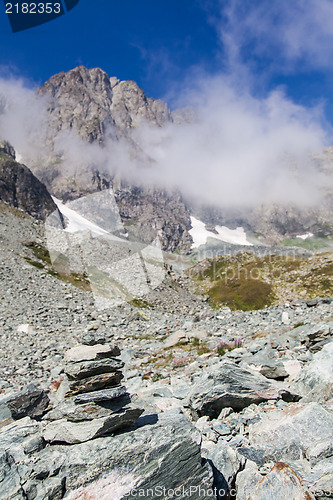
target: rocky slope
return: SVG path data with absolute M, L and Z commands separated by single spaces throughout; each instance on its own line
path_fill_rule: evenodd
M 26 166 L 15 161 L 15 152 L 11 145 L 0 140 L 0 200 L 33 216 L 39 219 L 45 219 L 51 213 L 56 210 L 56 206 L 46 188 L 32 173 Z
M 181 283 L 171 273 L 158 292 L 159 306 L 139 309 L 126 303 L 100 310 L 93 294 L 83 286 L 83 276 L 75 275 L 71 281 L 36 266 L 37 256 L 42 263 L 45 225 L 4 204 L 0 207 L 1 235 L 0 258 L 2 280 L 0 310 L 1 345 L 0 446 L 1 463 L 0 496 L 4 498 L 62 499 L 105 498 L 136 498 L 139 486 L 144 494 L 153 489 L 156 498 L 175 497 L 181 487 L 186 498 L 199 499 L 203 494 L 218 499 L 254 500 L 272 498 L 327 499 L 333 495 L 332 445 L 332 298 L 295 301 L 254 311 L 232 311 L 227 307 L 215 311 L 187 291 L 186 278 Z M 167 305 L 174 303 L 173 313 L 163 310 L 163 294 Z M 127 392 L 133 397 L 131 407 Z

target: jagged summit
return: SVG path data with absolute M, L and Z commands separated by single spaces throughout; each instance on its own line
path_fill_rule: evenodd
M 115 77 L 109 77 L 106 72 L 99 68 L 88 69 L 83 66 L 78 66 L 72 70 L 54 75 L 39 90 L 41 95 L 51 95 L 50 112 L 52 129 L 58 131 L 70 129 L 77 131 L 81 138 L 90 142 L 102 142 L 108 126 L 113 126 L 116 138 L 123 137 L 128 129 L 137 127 L 144 121 L 160 127 L 173 120 L 171 112 L 165 102 L 147 97 L 142 89 L 133 81 L 121 81 Z

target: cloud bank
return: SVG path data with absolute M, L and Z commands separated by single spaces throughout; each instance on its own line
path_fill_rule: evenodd
M 172 125 L 163 130 L 137 129 L 136 139 L 146 153 L 157 161 L 152 174 L 156 183 L 161 179 L 170 187 L 178 186 L 186 195 L 222 206 L 254 205 L 267 202 L 306 204 L 320 198 L 320 186 L 327 184 L 327 179 L 322 176 L 311 162 L 311 154 L 321 150 L 328 139 L 328 134 L 323 125 L 320 109 L 306 109 L 293 103 L 279 90 L 273 92 L 263 99 L 254 98 L 247 90 L 235 90 L 227 79 L 220 77 L 214 79 L 204 80 L 192 94 L 186 96 L 196 105 L 197 121 L 190 125 L 176 127 Z

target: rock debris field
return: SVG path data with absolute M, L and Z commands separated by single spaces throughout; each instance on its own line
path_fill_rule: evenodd
M 27 241 L 44 245 L 43 224 L 2 205 L 0 216 L 0 269 L 1 275 L 0 344 L 0 499 L 105 499 L 138 498 L 138 492 L 156 491 L 154 498 L 176 498 L 178 489 L 183 488 L 184 498 L 198 499 L 207 497 L 245 500 L 290 499 L 327 499 L 333 497 L 333 302 L 330 298 L 303 300 L 250 312 L 211 309 L 206 302 L 186 289 L 186 280 L 178 279 L 178 286 L 170 287 L 167 281 L 151 294 L 148 308 L 127 304 L 99 310 L 92 294 L 31 265 Z M 163 301 L 169 305 L 167 313 L 162 307 Z

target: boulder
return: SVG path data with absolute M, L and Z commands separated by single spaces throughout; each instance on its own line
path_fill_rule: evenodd
M 265 456 L 277 460 L 298 460 L 300 456 L 305 455 L 307 449 L 316 443 L 324 440 L 329 441 L 333 439 L 333 414 L 322 407 L 317 403 L 302 404 L 302 403 L 289 404 L 285 410 L 272 410 L 259 422 L 249 426 L 249 436 L 252 446 L 258 449 L 261 449 Z
M 189 339 L 188 335 L 185 331 L 181 330 L 177 330 L 177 331 L 170 335 L 164 342 L 164 347 L 173 347 L 177 345 L 179 343 L 188 343 Z
M 304 332 L 303 336 L 302 341 L 307 347 L 311 352 L 316 352 L 321 350 L 324 345 L 328 343 L 332 340 L 333 332 L 333 322 L 326 323 L 320 323 L 313 326 L 309 329 Z
M 309 488 L 316 498 L 320 499 L 333 498 L 333 455 L 327 459 L 321 461 L 312 468 L 310 472 L 303 477 L 303 481 Z
M 13 433 L 11 443 L 0 440 L 0 456 L 10 456 L 0 475 L 0 498 L 61 498 L 73 494 L 72 498 L 83 498 L 78 495 L 89 491 L 98 492 L 98 481 L 111 479 L 104 489 L 104 497 L 109 498 L 116 498 L 115 493 L 121 489 L 120 498 L 128 492 L 127 499 L 139 498 L 134 491 L 130 493 L 133 485 L 141 490 L 141 497 L 148 497 L 150 489 L 166 491 L 179 488 L 189 494 L 184 497 L 194 500 L 199 499 L 199 489 L 202 497 L 208 497 L 212 487 L 212 470 L 208 463 L 202 461 L 200 451 L 200 434 L 191 423 L 188 418 L 178 411 L 171 411 L 158 415 L 145 416 L 140 418 L 135 429 L 130 432 L 123 432 L 113 436 L 108 436 L 79 444 L 69 445 L 54 444 L 36 452 L 29 461 L 23 451 L 16 456 L 11 453 L 14 437 Z
M 309 490 L 302 483 L 300 479 L 288 464 L 280 462 L 275 464 L 271 471 L 260 481 L 257 484 L 252 491 L 248 491 L 246 499 L 251 500 L 285 499 L 302 500 L 315 500 L 315 498 Z
M 292 386 L 292 389 L 303 395 L 303 401 L 313 401 L 322 402 L 332 400 L 333 396 L 333 341 L 323 346 L 322 350 L 314 354 L 313 358 L 301 371 Z
M 211 445 L 206 452 L 206 456 L 211 463 L 213 467 L 216 488 L 219 492 L 218 498 L 228 498 L 228 495 L 232 494 L 236 477 L 239 471 L 243 470 L 246 462 L 246 459 L 242 456 L 238 454 L 239 453 L 220 439 L 216 445 Z
M 226 362 L 222 362 L 207 371 L 194 386 L 190 392 L 186 403 L 197 416 L 207 415 L 212 418 L 217 418 L 223 408 L 230 407 L 237 411 L 241 410 L 253 403 L 257 404 L 266 400 L 277 399 L 294 400 L 299 398 L 286 389 L 280 390 L 277 385 L 270 381 L 262 375 L 254 371 L 244 369 L 234 364 Z
M 262 365 L 260 369 L 260 373 L 266 377 L 266 378 L 280 380 L 278 379 L 283 379 L 289 376 L 289 375 L 285 368 L 283 363 L 279 362 L 269 361 Z
M 236 479 L 236 496 L 237 500 L 248 500 L 249 494 L 254 488 L 262 479 L 262 475 L 258 472 L 258 468 L 256 464 L 250 460 L 247 460 L 244 469 L 237 474 Z
M 38 388 L 31 383 L 27 388 L 16 393 L 3 398 L 0 402 L 0 419 L 4 421 L 4 417 L 11 418 L 15 420 L 29 416 L 29 417 L 39 420 L 45 414 L 50 402 L 49 398 L 44 390 Z

